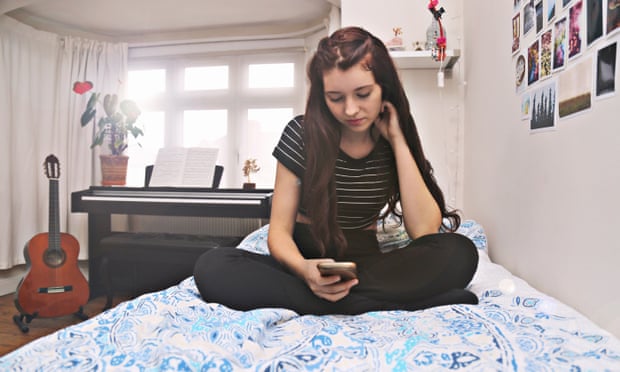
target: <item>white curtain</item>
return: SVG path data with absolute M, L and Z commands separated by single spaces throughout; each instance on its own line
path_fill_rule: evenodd
M 24 263 L 23 247 L 33 235 L 48 231 L 49 182 L 43 172 L 42 164 L 47 154 L 57 155 L 61 166 L 59 194 L 61 231 L 75 236 L 80 244 L 80 259 L 87 259 L 87 219 L 85 214 L 71 213 L 71 193 L 99 183 L 98 165 L 90 148 L 92 124 L 85 128 L 80 127 L 80 116 L 90 94 L 81 96 L 71 91 L 74 81 L 93 81 L 96 91 L 115 93 L 121 93 L 119 83 L 125 80 L 127 72 L 127 45 L 123 43 L 110 43 L 56 35 L 35 29 L 0 14 L 0 270 Z

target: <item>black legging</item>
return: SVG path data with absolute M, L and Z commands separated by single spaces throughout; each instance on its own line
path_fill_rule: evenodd
M 346 297 L 334 303 L 318 297 L 311 291 L 305 282 L 271 257 L 233 248 L 216 248 L 205 253 L 196 262 L 194 276 L 199 292 L 205 301 L 220 303 L 237 310 L 249 310 L 266 307 L 277 307 L 291 309 L 300 314 L 358 314 L 370 311 L 391 310 L 416 310 L 440 305 L 462 303 L 475 304 L 479 301 L 474 294 L 464 289 L 471 280 L 477 268 L 478 258 L 477 249 L 469 239 L 459 234 L 451 233 L 432 234 L 416 239 L 406 247 L 386 253 L 379 252 L 375 231 L 366 230 L 345 233 L 348 244 L 352 249 L 335 259 L 342 261 L 354 261 L 357 265 L 359 282 Z M 307 225 L 297 223 L 295 228 L 294 239 L 305 258 L 316 258 L 320 257 L 311 239 Z M 337 257 L 333 253 L 327 257 Z

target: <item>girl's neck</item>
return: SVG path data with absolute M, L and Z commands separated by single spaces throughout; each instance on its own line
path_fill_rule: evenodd
M 340 141 L 340 149 L 349 156 L 355 159 L 360 159 L 366 157 L 374 148 L 376 141 L 376 139 L 371 130 L 359 133 L 342 131 Z

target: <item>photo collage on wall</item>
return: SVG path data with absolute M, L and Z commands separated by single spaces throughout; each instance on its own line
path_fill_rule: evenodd
M 512 29 L 513 33 L 512 52 L 515 71 L 515 91 L 521 98 L 521 112 L 522 120 L 529 120 L 530 130 L 534 132 L 556 128 L 556 121 L 593 109 L 594 101 L 615 95 L 617 89 L 618 51 L 618 44 L 620 40 L 620 0 L 514 0 L 514 14 L 512 18 Z

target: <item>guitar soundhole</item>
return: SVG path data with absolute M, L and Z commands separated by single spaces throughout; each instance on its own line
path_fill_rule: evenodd
M 49 266 L 54 268 L 57 267 L 62 266 L 65 261 L 66 257 L 64 251 L 60 250 L 47 250 L 45 253 L 44 258 L 44 262 Z

